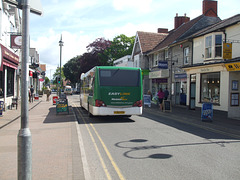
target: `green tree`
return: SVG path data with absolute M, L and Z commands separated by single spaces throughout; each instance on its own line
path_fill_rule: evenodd
M 76 56 L 78 57 L 75 57 L 69 60 L 63 67 L 64 67 L 63 70 L 64 74 L 66 78 L 66 80 L 70 80 L 72 85 L 75 85 L 79 80 L 80 75 L 81 71 L 80 66 L 80 60 L 79 60 L 81 56 Z
M 57 67 L 57 68 L 54 74 L 53 75 L 53 79 L 54 79 L 53 83 L 56 84 L 57 84 L 56 79 L 56 77 L 60 76 L 60 67 Z M 63 68 L 61 68 L 61 76 L 62 80 L 65 79 L 64 72 L 63 73 Z
M 44 84 L 46 85 L 50 83 L 50 81 L 48 77 L 45 77 L 45 83 Z
M 112 64 L 114 60 L 118 59 L 127 55 L 131 55 L 133 49 L 135 38 L 135 36 L 129 37 L 123 34 L 120 35 L 115 37 L 111 43 L 110 47 L 107 48 L 103 53 L 99 54 L 101 62 L 102 61 L 106 61 L 107 58 L 109 64 L 113 65 Z

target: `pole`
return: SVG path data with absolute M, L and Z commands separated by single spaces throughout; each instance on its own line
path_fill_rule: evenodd
M 30 42 L 29 27 L 29 17 L 30 11 L 29 0 L 22 0 L 22 60 L 21 65 L 22 69 L 21 76 L 21 128 L 19 131 L 18 136 L 18 180 L 31 180 L 32 176 L 32 146 L 31 133 L 29 128 L 28 125 L 29 116 L 28 111 L 28 79 L 27 64 L 29 56 L 29 46 Z
M 61 38 L 59 42 L 60 50 L 60 84 L 59 97 L 61 97 L 61 91 L 62 83 L 61 72 L 61 68 L 62 54 L 62 47 L 63 45 L 62 36 L 61 34 Z

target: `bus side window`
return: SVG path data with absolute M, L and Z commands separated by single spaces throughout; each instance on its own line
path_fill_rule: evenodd
M 93 96 L 94 92 L 94 86 L 95 78 L 93 76 L 91 83 L 91 88 L 89 90 L 89 95 L 92 96 Z

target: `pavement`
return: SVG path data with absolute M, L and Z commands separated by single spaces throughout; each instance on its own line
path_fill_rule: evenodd
M 56 105 L 53 105 L 52 101 L 46 101 L 46 96 L 45 95 L 32 103 L 29 103 L 29 128 L 31 132 L 32 142 L 32 179 L 63 180 L 80 179 L 84 179 L 83 169 L 79 144 L 77 128 L 77 122 L 71 107 L 70 108 L 69 114 L 63 113 L 56 114 Z M 222 134 L 235 139 L 240 139 L 240 120 L 238 120 L 227 118 L 227 113 L 213 110 L 213 122 L 205 122 L 201 121 L 201 109 L 189 110 L 184 106 L 173 106 L 171 112 L 161 112 L 158 106 L 153 104 L 151 107 L 144 106 L 143 115 L 149 115 L 153 114 L 160 117 L 170 118 L 181 123 L 189 124 L 195 126 Z M 18 159 L 17 155 L 18 151 L 18 147 L 17 143 L 18 137 L 18 131 L 20 130 L 21 118 L 21 103 L 19 102 L 18 109 L 7 110 L 0 119 L 0 180 L 10 180 L 17 179 L 18 174 L 17 165 Z

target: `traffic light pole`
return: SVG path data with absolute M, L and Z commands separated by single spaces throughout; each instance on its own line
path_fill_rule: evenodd
M 22 68 L 21 77 L 21 129 L 19 130 L 18 137 L 18 180 L 30 180 L 32 177 L 32 146 L 31 133 L 29 127 L 28 100 L 28 79 L 27 64 L 29 56 L 29 47 L 30 41 L 29 26 L 29 20 L 30 8 L 29 1 L 31 0 L 22 0 L 22 55 L 21 70 Z

